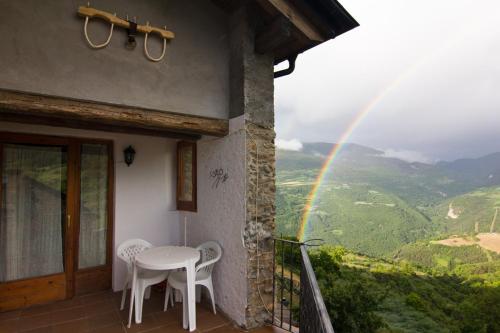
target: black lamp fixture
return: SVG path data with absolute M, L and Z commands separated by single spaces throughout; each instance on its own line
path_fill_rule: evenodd
M 133 163 L 135 157 L 135 153 L 136 153 L 132 146 L 129 146 L 123 151 L 124 155 L 124 160 L 128 167 L 129 166 Z

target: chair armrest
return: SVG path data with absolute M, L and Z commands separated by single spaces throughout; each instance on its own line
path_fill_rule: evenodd
M 213 259 L 200 264 L 197 266 L 196 267 L 196 272 L 197 272 L 201 269 L 205 267 L 209 266 L 216 263 L 220 258 L 215 258 Z

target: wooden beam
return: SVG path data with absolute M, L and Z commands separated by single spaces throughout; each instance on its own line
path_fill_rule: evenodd
M 289 21 L 309 39 L 316 42 L 323 42 L 326 40 L 310 20 L 305 16 L 287 0 L 257 0 L 262 7 L 269 12 L 273 10 L 278 12 L 285 16 Z
M 159 134 L 182 134 L 190 137 L 202 135 L 208 135 L 221 137 L 228 134 L 228 119 L 219 119 L 154 110 L 135 107 L 55 97 L 5 90 L 0 89 L 0 117 L 4 118 L 15 117 L 39 117 L 45 120 L 45 125 L 53 122 L 55 126 L 64 126 L 65 123 L 71 125 L 67 127 L 74 127 L 80 124 L 93 124 L 103 130 L 132 132 L 134 130 L 145 133 L 152 132 Z
M 117 16 L 110 13 L 93 8 L 84 6 L 79 6 L 78 13 L 80 16 L 92 18 L 96 17 L 105 20 L 114 25 L 128 29 L 130 28 L 130 23 L 126 20 L 122 19 Z M 158 28 L 147 25 L 141 25 L 137 24 L 137 31 L 144 33 L 156 33 L 160 35 L 164 38 L 170 40 L 175 38 L 175 34 L 172 32 L 165 29 Z
M 257 53 L 264 54 L 270 52 L 272 52 L 279 47 L 287 43 L 292 36 L 291 29 L 291 24 L 289 20 L 282 16 L 276 18 L 273 22 L 262 28 L 260 32 L 256 34 L 255 43 L 255 50 Z
M 61 127 L 78 129 L 99 131 L 119 133 L 162 137 L 175 139 L 188 140 L 197 140 L 201 138 L 201 135 L 177 133 L 176 132 L 162 131 L 157 130 L 123 126 L 103 124 L 98 122 L 65 119 L 21 114 L 13 112 L 12 113 L 0 111 L 0 121 L 30 124 L 43 125 L 55 127 Z

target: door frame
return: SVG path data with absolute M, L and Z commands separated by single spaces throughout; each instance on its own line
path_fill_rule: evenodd
M 114 234 L 114 158 L 113 141 L 97 139 L 76 138 L 76 154 L 77 158 L 75 162 L 75 194 L 77 194 L 75 200 L 75 219 L 73 236 L 74 238 L 73 249 L 73 262 L 74 282 L 71 286 L 74 290 L 68 290 L 68 294 L 72 296 L 85 294 L 97 291 L 111 289 L 112 285 L 113 246 Z M 80 201 L 81 151 L 81 146 L 86 143 L 103 144 L 107 145 L 108 155 L 108 172 L 107 211 L 106 264 L 104 265 L 86 268 L 78 270 L 79 258 L 80 214 Z
M 68 299 L 78 295 L 111 288 L 113 252 L 114 224 L 114 158 L 113 141 L 109 140 L 79 137 L 60 136 L 7 132 L 0 132 L 0 180 L 2 176 L 3 150 L 4 143 L 61 146 L 67 146 L 67 181 L 66 214 L 64 226 L 65 237 L 64 244 L 64 272 L 40 277 L 30 278 L 0 283 L 0 312 L 58 300 Z M 106 265 L 78 270 L 78 248 L 80 225 L 80 184 L 81 146 L 86 143 L 95 143 L 107 145 L 108 153 L 107 223 Z M 2 186 L 0 186 L 0 205 L 2 201 Z

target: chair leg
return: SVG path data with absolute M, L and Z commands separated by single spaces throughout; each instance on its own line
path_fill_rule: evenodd
M 151 293 L 151 286 L 150 286 L 146 288 L 145 295 L 145 299 L 150 299 Z
M 171 288 L 167 285 L 165 293 L 164 310 L 162 311 L 166 311 L 168 307 L 168 303 L 171 296 Z
M 215 305 L 214 294 L 212 280 L 210 279 L 207 285 L 207 288 L 209 291 L 212 303 L 213 311 L 214 314 L 216 314 L 216 309 Z
M 142 322 L 142 317 L 143 303 L 145 291 L 144 285 L 140 284 L 139 284 L 137 289 L 137 293 L 135 299 L 135 311 L 136 323 L 139 324 Z
M 124 283 L 122 295 L 120 310 L 123 310 L 125 305 L 126 296 L 128 284 L 128 279 L 126 279 L 125 283 Z
M 183 327 L 184 329 L 188 329 L 189 324 L 188 323 L 188 301 L 186 297 L 187 293 L 186 291 L 187 287 L 186 287 L 181 290 L 183 306 Z
M 174 294 L 175 294 L 174 290 L 170 287 L 169 288 L 171 289 L 170 298 L 171 306 L 174 307 Z

